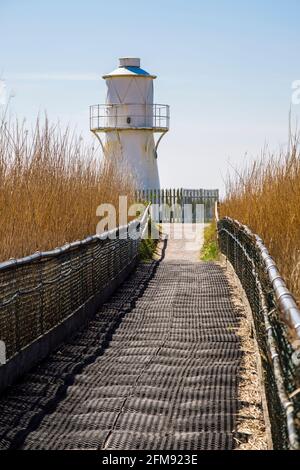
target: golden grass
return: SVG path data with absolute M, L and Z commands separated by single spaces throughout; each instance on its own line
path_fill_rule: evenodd
M 299 302 L 300 298 L 300 159 L 299 140 L 295 137 L 292 142 L 291 149 L 287 154 L 273 155 L 265 153 L 258 161 L 251 164 L 233 177 L 228 179 L 226 187 L 226 196 L 220 205 L 220 215 L 234 218 L 247 225 L 256 233 L 262 237 L 271 254 L 277 263 L 283 277 Z
M 118 195 L 129 195 L 129 201 L 133 202 L 135 186 L 133 179 L 119 162 L 100 162 L 99 150 L 85 146 L 81 138 L 71 133 L 69 129 L 62 130 L 59 125 L 49 125 L 47 118 L 43 123 L 37 122 L 35 127 L 29 134 L 25 129 L 24 124 L 0 124 L 0 261 L 13 257 L 19 257 L 30 254 L 38 250 L 47 250 L 75 240 L 81 239 L 96 232 L 96 226 L 99 219 L 96 215 L 96 207 L 102 203 L 111 203 L 118 207 Z

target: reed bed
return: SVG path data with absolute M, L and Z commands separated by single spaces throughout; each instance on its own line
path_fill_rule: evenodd
M 68 129 L 63 129 L 58 125 L 51 125 L 46 118 L 43 122 L 37 121 L 35 127 L 29 132 L 25 129 L 25 125 L 17 122 L 12 124 L 0 123 L 0 261 L 25 256 L 37 251 L 47 250 L 94 234 L 100 218 L 96 216 L 96 207 L 102 203 L 112 203 L 117 209 L 119 195 L 128 195 L 129 202 L 133 202 L 135 187 L 134 179 L 118 161 L 110 162 L 100 159 L 98 147 L 86 146 L 83 141 Z
M 282 275 L 299 303 L 300 299 L 300 153 L 299 138 L 295 136 L 292 140 L 289 152 L 276 155 L 264 152 L 261 158 L 246 167 L 241 171 L 228 178 L 226 186 L 226 195 L 221 204 L 220 211 L 221 216 L 230 216 L 249 226 L 250 229 L 262 237 L 271 254 L 277 263 Z

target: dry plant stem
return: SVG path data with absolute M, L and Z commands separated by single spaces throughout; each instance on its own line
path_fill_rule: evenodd
M 262 237 L 272 256 L 276 261 L 279 269 L 289 288 L 299 302 L 300 298 L 300 173 L 300 155 L 299 138 L 294 136 L 290 151 L 286 154 L 282 152 L 277 156 L 269 154 L 265 150 L 260 159 L 250 164 L 240 171 L 236 172 L 234 176 L 228 179 L 226 186 L 226 195 L 220 206 L 220 216 L 229 216 L 248 226 L 255 233 Z
M 129 173 L 121 160 L 108 161 L 103 160 L 96 140 L 96 148 L 85 146 L 81 138 L 71 133 L 70 129 L 63 129 L 58 125 L 50 125 L 46 119 L 41 124 L 38 120 L 33 131 L 27 132 L 24 123 L 7 124 L 0 119 L 0 261 L 25 256 L 39 250 L 47 250 L 94 234 L 100 218 L 96 216 L 96 208 L 102 203 L 111 203 L 118 209 L 119 195 L 127 195 L 130 203 L 134 201 L 135 180 Z
M 239 379 L 238 394 L 238 399 L 241 404 L 237 417 L 237 427 L 236 450 L 261 450 L 272 449 L 272 443 L 269 419 L 266 401 L 261 364 L 257 343 L 252 333 L 254 332 L 252 313 L 244 291 L 230 263 L 222 255 L 220 263 L 224 267 L 232 293 L 232 299 L 240 313 L 240 323 L 237 332 L 240 339 L 243 354 L 241 362 L 241 371 Z M 239 435 L 247 437 L 246 441 L 243 439 L 239 439 Z

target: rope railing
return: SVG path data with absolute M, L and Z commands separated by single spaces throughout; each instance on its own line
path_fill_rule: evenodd
M 19 259 L 12 259 L 0 264 L 0 339 L 6 350 L 6 358 L 8 362 L 25 348 L 39 338 L 45 335 L 52 329 L 63 322 L 94 296 L 100 294 L 124 271 L 137 259 L 139 245 L 144 231 L 147 226 L 149 208 L 148 206 L 143 215 L 139 218 L 132 221 L 127 225 L 71 243 L 51 251 L 41 252 Z
M 247 295 L 253 315 L 255 331 L 263 366 L 264 378 L 273 442 L 275 448 L 299 449 L 300 445 L 300 316 L 300 311 L 292 295 L 287 288 L 275 264 L 261 238 L 251 232 L 248 228 L 237 221 L 227 217 L 218 220 L 218 212 L 216 211 L 219 245 L 221 251 L 231 263 L 236 272 Z

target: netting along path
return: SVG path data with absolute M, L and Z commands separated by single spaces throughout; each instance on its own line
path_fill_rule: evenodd
M 101 309 L 86 329 L 80 332 L 5 394 L 0 401 L 0 448 L 47 449 L 186 449 L 196 450 L 209 449 L 233 449 L 234 443 L 235 419 L 238 407 L 237 390 L 241 354 L 239 339 L 235 332 L 239 322 L 239 313 L 232 303 L 230 289 L 222 267 L 216 264 L 172 260 L 159 263 L 141 264 L 136 271 Z

